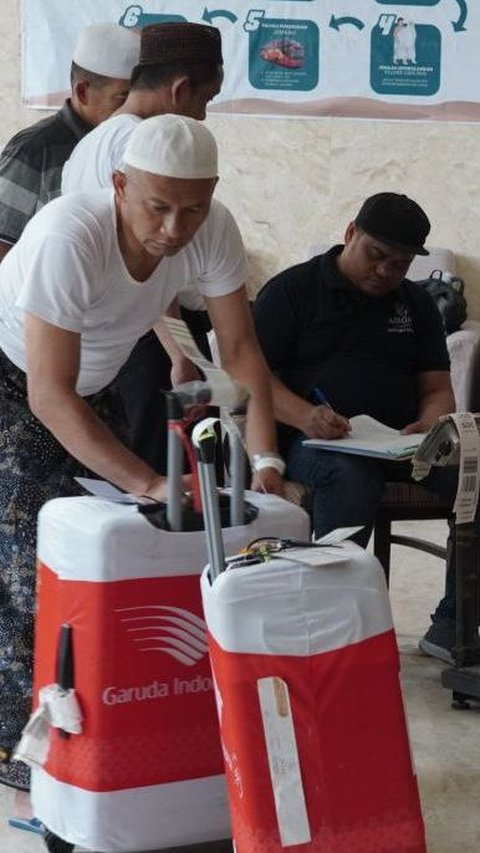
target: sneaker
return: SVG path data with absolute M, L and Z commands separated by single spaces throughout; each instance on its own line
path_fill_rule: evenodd
M 424 636 L 419 642 L 419 649 L 426 655 L 434 657 L 452 665 L 454 664 L 454 659 L 451 651 L 455 644 L 456 638 L 456 629 L 455 622 L 447 617 L 432 619 L 432 624 Z

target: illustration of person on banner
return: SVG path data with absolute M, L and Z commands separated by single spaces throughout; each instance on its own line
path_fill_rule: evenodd
M 406 21 L 403 17 L 398 17 L 393 29 L 393 63 L 406 65 L 411 64 L 416 64 L 416 25 L 411 21 Z

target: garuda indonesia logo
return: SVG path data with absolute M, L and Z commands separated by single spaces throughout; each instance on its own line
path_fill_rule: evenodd
M 120 608 L 114 612 L 121 614 L 120 619 L 124 626 L 130 640 L 134 645 L 137 651 L 143 653 L 165 653 L 186 666 L 192 666 L 202 659 L 208 650 L 206 639 L 206 624 L 204 620 L 193 613 L 182 608 L 160 605 L 146 605 L 134 607 Z

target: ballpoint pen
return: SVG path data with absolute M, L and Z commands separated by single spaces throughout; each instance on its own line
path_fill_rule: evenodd
M 338 417 L 341 417 L 336 410 L 332 405 L 321 387 L 317 385 L 312 389 L 311 396 L 312 402 L 316 405 L 323 405 L 327 407 L 332 413 Z M 348 433 L 352 429 L 348 423 L 348 419 L 345 419 L 348 425 Z
M 323 405 L 327 406 L 330 410 L 334 411 L 334 409 L 323 390 L 320 386 L 315 386 L 312 390 L 311 394 L 313 402 L 319 405 Z

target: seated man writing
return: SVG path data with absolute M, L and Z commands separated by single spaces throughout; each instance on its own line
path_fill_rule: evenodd
M 256 300 L 254 311 L 257 335 L 274 376 L 274 411 L 278 422 L 281 448 L 287 464 L 287 477 L 311 487 L 313 495 L 313 521 L 316 537 L 340 526 L 365 525 L 355 538 L 364 547 L 368 542 L 386 478 L 392 479 L 392 466 L 398 478 L 409 478 L 410 463 L 387 463 L 368 457 L 303 447 L 304 438 L 338 439 L 349 434 L 349 417 L 365 413 L 390 426 L 408 433 L 428 431 L 439 416 L 455 410 L 445 338 L 440 315 L 431 297 L 405 278 L 415 254 L 429 254 L 423 245 L 430 230 L 429 220 L 418 204 L 404 195 L 384 191 L 366 199 L 355 220 L 346 227 L 345 243 L 279 274 L 264 287 Z M 446 593 L 433 616 L 433 624 L 421 642 L 423 651 L 449 661 L 455 636 L 455 547 L 451 547 L 447 568 Z M 456 492 L 457 469 L 434 468 L 423 484 L 453 503 Z

